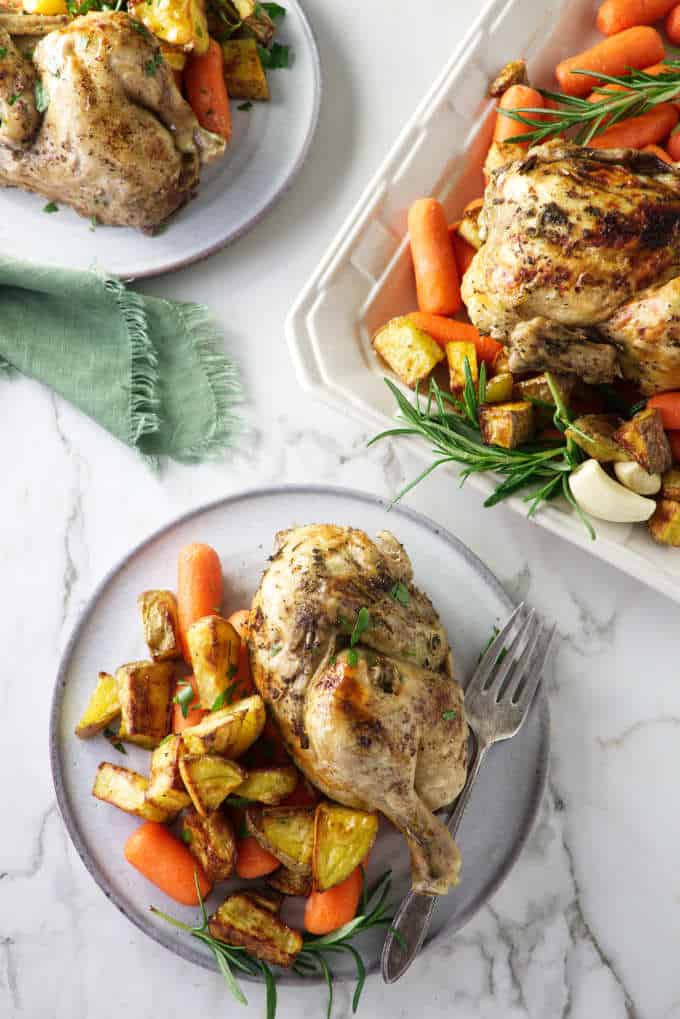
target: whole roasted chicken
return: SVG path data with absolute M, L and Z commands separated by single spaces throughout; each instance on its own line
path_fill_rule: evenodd
M 574 373 L 589 382 L 608 382 L 621 375 L 637 383 L 645 394 L 680 387 L 680 167 L 670 166 L 651 154 L 629 150 L 594 150 L 554 140 L 492 170 L 478 226 L 483 242 L 463 280 L 462 293 L 471 320 L 479 330 L 509 344 L 511 371 L 551 370 Z
M 330 525 L 310 525 L 279 533 L 275 550 L 253 602 L 250 619 L 249 650 L 254 681 L 279 726 L 292 757 L 313 784 L 335 800 L 358 809 L 379 810 L 405 835 L 411 854 L 413 888 L 438 895 L 459 881 L 460 856 L 452 837 L 433 811 L 453 801 L 466 781 L 467 733 L 461 688 L 455 678 L 447 636 L 429 599 L 413 585 L 411 564 L 401 544 L 385 531 L 373 541 L 361 530 Z
M 151 33 L 124 12 L 96 12 L 74 19 L 41 19 L 58 25 L 39 40 L 32 53 L 19 33 L 41 30 L 30 16 L 0 15 L 0 184 L 24 188 L 72 206 L 75 210 L 104 224 L 129 225 L 151 233 L 192 195 L 199 183 L 201 165 L 223 152 L 222 140 L 200 128 L 194 114 L 181 95 Z

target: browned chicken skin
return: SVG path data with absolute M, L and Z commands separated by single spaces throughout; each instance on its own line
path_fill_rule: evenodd
M 221 141 L 200 128 L 191 109 L 180 94 L 169 67 L 161 60 L 159 48 L 148 30 L 123 12 L 97 12 L 81 17 L 46 35 L 36 45 L 32 60 L 22 54 L 6 30 L 0 29 L 0 47 L 7 51 L 0 64 L 0 183 L 36 191 L 48 198 L 69 204 L 84 216 L 95 216 L 100 223 L 132 226 L 151 232 L 189 198 L 198 185 L 201 164 L 224 150 Z M 43 111 L 35 96 L 35 81 L 48 107 Z
M 279 726 L 292 757 L 314 785 L 339 802 L 362 809 L 381 811 L 406 837 L 411 852 L 413 888 L 421 892 L 442 893 L 458 880 L 460 857 L 455 843 L 441 821 L 431 812 L 454 800 L 464 784 L 467 764 L 467 733 L 461 688 L 454 678 L 448 638 L 428 598 L 413 586 L 410 562 L 401 545 L 386 531 L 372 541 L 363 531 L 329 525 L 310 525 L 279 534 L 277 548 L 253 602 L 250 620 L 249 649 L 254 680 Z M 356 664 L 351 664 L 348 635 L 362 608 L 368 609 L 370 621 L 358 644 Z M 397 582 L 404 585 L 406 605 L 390 594 Z
M 680 385 L 680 349 L 677 320 L 677 278 L 680 273 L 680 170 L 662 162 L 652 155 L 628 150 L 592 150 L 557 141 L 530 150 L 524 158 L 504 164 L 491 174 L 480 219 L 480 231 L 484 241 L 463 280 L 462 293 L 472 322 L 481 332 L 511 344 L 517 323 L 549 321 L 562 329 L 563 354 L 570 329 L 576 329 L 573 366 L 562 362 L 559 369 L 580 374 L 586 360 L 591 371 L 597 360 L 611 379 L 620 371 L 649 394 Z M 578 340 L 583 343 L 610 342 L 617 348 L 617 366 L 612 365 L 610 357 L 578 358 Z

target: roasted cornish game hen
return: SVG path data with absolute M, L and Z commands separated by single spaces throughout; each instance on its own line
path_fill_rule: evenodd
M 199 181 L 201 165 L 224 151 L 222 140 L 200 128 L 194 114 L 181 95 L 152 35 L 124 12 L 93 12 L 47 32 L 32 52 L 12 31 L 30 32 L 34 19 L 0 15 L 0 138 L 0 184 L 18 186 L 71 205 L 80 213 L 104 224 L 129 225 L 151 233 L 193 194 Z M 47 28 L 58 20 L 46 18 Z
M 554 140 L 491 172 L 478 225 L 483 242 L 463 280 L 462 293 L 471 321 L 481 331 L 509 345 L 511 371 L 551 370 L 574 373 L 589 382 L 609 382 L 619 375 L 637 383 L 645 395 L 680 387 L 680 167 L 670 166 L 651 154 L 629 150 L 594 150 Z
M 291 755 L 310 781 L 335 800 L 355 808 L 381 811 L 405 836 L 410 849 L 414 890 L 439 894 L 458 882 L 461 856 L 447 829 L 432 812 L 454 800 L 465 782 L 467 760 L 467 733 L 461 688 L 455 679 L 448 638 L 429 599 L 413 585 L 411 564 L 401 544 L 385 531 L 373 541 L 361 530 L 329 525 L 313 525 L 282 532 L 253 603 L 250 621 L 249 649 L 254 680 L 279 726 Z M 350 649 L 351 631 L 360 641 Z

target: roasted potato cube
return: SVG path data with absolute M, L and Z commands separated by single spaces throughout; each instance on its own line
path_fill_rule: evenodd
M 485 403 L 497 403 L 512 401 L 514 380 L 512 374 L 508 372 L 502 372 L 487 380 L 485 398 Z
M 261 733 L 266 719 L 264 703 L 259 695 L 253 695 L 230 706 L 211 712 L 199 724 L 186 728 L 182 733 L 182 739 L 188 752 L 192 754 L 215 753 L 234 759 L 242 755 L 257 739 Z
M 478 382 L 478 363 L 476 349 L 474 343 L 465 341 L 454 341 L 446 344 L 445 351 L 449 369 L 449 375 L 450 387 L 453 393 L 460 394 L 466 385 L 465 364 L 467 359 L 473 384 L 476 386 Z
M 180 658 L 182 653 L 179 637 L 179 630 L 176 598 L 170 590 L 148 590 L 139 595 L 138 604 L 142 619 L 145 640 L 153 661 L 161 661 Z
M 312 889 L 312 881 L 311 874 L 302 874 L 296 873 L 283 866 L 273 873 L 267 876 L 267 884 L 284 895 L 286 896 L 305 897 L 309 895 Z
M 229 97 L 233 99 L 242 99 L 268 101 L 270 97 L 269 85 L 258 52 L 258 44 L 254 38 L 245 38 L 241 39 L 231 39 L 222 43 L 224 59 L 224 74 Z
M 75 733 L 79 738 L 86 739 L 98 734 L 120 715 L 120 706 L 117 683 L 114 677 L 104 672 L 99 672 L 97 684 L 89 700 L 85 711 L 75 729 Z
M 182 818 L 183 831 L 182 836 L 190 851 L 202 866 L 212 883 L 228 879 L 233 871 L 236 860 L 236 841 L 232 825 L 224 813 L 217 809 L 203 818 L 196 810 L 190 809 Z
M 436 365 L 444 359 L 444 352 L 434 339 L 411 323 L 407 316 L 392 319 L 373 336 L 373 347 L 404 384 L 412 388 L 428 377 Z
M 195 808 L 201 816 L 205 817 L 220 806 L 224 799 L 234 791 L 245 779 L 245 771 L 236 763 L 216 754 L 192 755 L 181 752 L 179 759 L 179 767 L 181 778 Z
M 210 615 L 197 620 L 187 631 L 187 642 L 200 699 L 201 704 L 210 708 L 220 695 L 225 692 L 233 680 L 238 668 L 239 654 L 241 641 L 239 635 L 227 620 L 218 615 Z
M 149 783 L 146 795 L 148 801 L 163 809 L 176 814 L 191 802 L 190 798 L 186 791 L 180 774 L 179 765 L 180 752 L 182 743 L 179 735 L 174 734 L 165 738 L 154 751 L 151 758 Z
M 515 383 L 513 389 L 513 399 L 534 402 L 537 406 L 546 405 L 550 412 L 550 417 L 554 412 L 555 402 L 544 372 L 532 378 L 520 380 Z M 565 405 L 569 405 L 576 381 L 574 377 L 553 373 L 551 377 Z
M 299 807 L 276 807 L 272 808 L 249 808 L 246 812 L 246 822 L 248 829 L 261 845 L 292 871 L 299 874 L 311 874 L 311 865 L 314 836 L 314 822 L 315 808 Z
M 120 739 L 152 750 L 169 733 L 173 685 L 172 680 L 173 666 L 169 663 L 157 663 L 142 661 L 123 665 L 115 672 L 121 709 Z
M 477 250 L 481 248 L 483 242 L 479 230 L 479 219 L 482 208 L 481 203 L 465 210 L 461 219 L 458 224 L 456 231 L 467 243 Z
M 532 439 L 534 431 L 534 409 L 532 404 L 527 402 L 511 402 L 509 403 L 493 404 L 480 406 L 479 411 L 480 429 L 484 443 L 488 445 L 497 445 L 510 450 Z
M 503 347 L 495 356 L 493 365 L 494 377 L 501 375 L 510 374 L 509 363 L 509 350 L 507 347 Z
M 171 817 L 173 813 L 151 803 L 146 799 L 147 781 L 143 776 L 129 769 L 111 764 L 103 761 L 97 770 L 92 791 L 92 795 L 101 800 L 109 803 L 128 813 L 136 815 L 145 820 L 164 822 Z
M 605 414 L 588 414 L 575 419 L 564 434 L 581 448 L 592 458 L 602 462 L 628 462 L 631 458 L 613 437 L 622 423 L 622 419 L 615 415 Z
M 267 908 L 257 903 L 249 894 L 237 893 L 228 897 L 209 920 L 209 930 L 214 937 L 229 944 L 242 946 L 252 955 L 267 962 L 284 967 L 291 966 L 301 949 L 303 941 L 301 934 L 285 924 Z
M 158 39 L 177 47 L 200 54 L 206 53 L 209 45 L 209 37 L 204 0 L 141 0 L 141 2 L 129 5 L 128 10 L 131 16 L 141 22 Z
M 657 508 L 648 522 L 649 530 L 652 538 L 659 543 L 675 547 L 680 547 L 680 502 L 663 498 L 657 502 Z
M 614 438 L 631 456 L 635 460 L 649 473 L 664 473 L 671 468 L 673 460 L 668 438 L 663 427 L 661 415 L 657 409 L 648 407 L 636 414 L 631 420 L 627 421 L 616 431 Z
M 314 845 L 312 861 L 313 882 L 316 890 L 325 891 L 343 881 L 363 861 L 373 845 L 378 831 L 378 814 L 353 809 L 329 802 L 321 802 L 316 808 L 314 832 Z
M 506 64 L 498 74 L 489 87 L 487 94 L 491 97 L 501 97 L 512 85 L 521 84 L 528 85 L 528 80 L 526 62 L 521 59 L 517 59 Z M 518 125 L 518 131 L 521 130 L 521 125 Z
M 278 915 L 284 898 L 282 892 L 272 889 L 254 891 L 249 890 L 247 894 L 254 902 L 274 915 Z
M 235 790 L 235 795 L 250 800 L 272 805 L 278 804 L 293 792 L 298 782 L 298 772 L 294 766 L 282 766 L 269 768 L 258 768 L 249 770 L 247 777 L 240 787 Z
M 680 468 L 672 468 L 663 475 L 662 482 L 661 497 L 665 499 L 680 501 Z

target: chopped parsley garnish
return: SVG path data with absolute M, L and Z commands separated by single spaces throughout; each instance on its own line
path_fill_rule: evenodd
M 8 101 L 8 105 L 12 106 L 17 102 L 20 97 L 20 94 L 14 93 L 9 97 Z
M 246 111 L 252 109 L 253 105 L 252 101 L 247 101 L 237 106 L 237 109 L 241 111 Z
M 211 713 L 220 709 L 226 704 L 231 705 L 239 684 L 234 682 L 230 684 L 227 688 L 218 695 L 211 708 Z
M 282 649 L 282 645 L 279 644 L 272 647 L 270 654 L 272 658 L 273 657 L 279 654 Z
M 49 105 L 49 96 L 41 80 L 37 79 L 35 83 L 34 90 L 36 110 L 40 113 L 46 111 Z
M 143 23 L 138 20 L 130 18 L 130 24 L 134 31 L 147 40 L 150 36 L 149 31 Z
M 108 739 L 112 747 L 122 754 L 127 754 L 126 748 L 118 738 L 118 734 L 114 732 L 108 725 L 103 731 L 103 735 Z
M 242 818 L 240 826 L 238 835 L 239 839 L 243 839 L 249 837 L 250 833 L 245 818 Z
M 91 215 L 90 224 L 90 231 L 92 232 L 97 229 L 98 224 L 98 220 L 96 214 Z
M 441 716 L 444 721 L 454 720 L 457 716 L 457 711 L 452 709 L 443 712 Z
M 335 654 L 334 654 L 329 657 L 329 663 L 331 666 L 335 666 L 337 659 Z
M 364 606 L 359 609 L 354 626 L 351 633 L 350 644 L 352 648 L 360 641 L 362 636 L 370 627 L 371 623 L 369 610 Z
M 227 806 L 242 807 L 247 807 L 252 805 L 255 801 L 247 798 L 234 795 L 229 795 L 225 802 Z
M 190 707 L 194 700 L 194 691 L 191 685 L 186 683 L 178 690 L 173 699 L 175 703 L 179 704 L 183 717 L 187 719 Z
M 53 201 L 51 201 L 45 205 L 42 212 L 49 213 L 54 213 L 59 211 L 59 206 Z
M 285 68 L 289 68 L 291 64 L 290 60 L 291 56 L 290 46 L 282 45 L 274 42 L 269 50 L 261 46 L 258 46 L 258 52 L 262 66 L 267 69 L 272 70 Z
M 358 652 L 353 648 L 347 651 L 347 662 L 350 667 L 356 667 L 358 663 Z
M 494 625 L 492 632 L 486 643 L 480 652 L 478 658 L 478 665 L 486 653 L 489 649 L 491 645 L 500 632 L 498 627 Z
M 408 589 L 400 580 L 394 584 L 389 593 L 391 597 L 396 601 L 403 605 L 408 605 L 410 601 L 410 594 Z
M 6 47 L 0 47 L 0 59 L 4 59 L 6 57 L 7 53 L 8 52 Z
M 152 77 L 156 75 L 158 67 L 162 65 L 163 61 L 162 54 L 158 50 L 149 61 L 147 61 L 144 66 L 144 71 L 146 76 Z
M 261 8 L 273 21 L 285 17 L 286 13 L 286 9 L 277 3 L 271 2 L 256 3 L 255 12 L 257 13 Z
M 182 828 L 181 834 L 181 838 L 184 843 L 188 845 L 192 842 L 193 837 L 193 833 L 188 829 Z
M 238 669 L 238 665 L 231 663 L 227 670 L 227 677 L 230 681 L 236 676 Z

